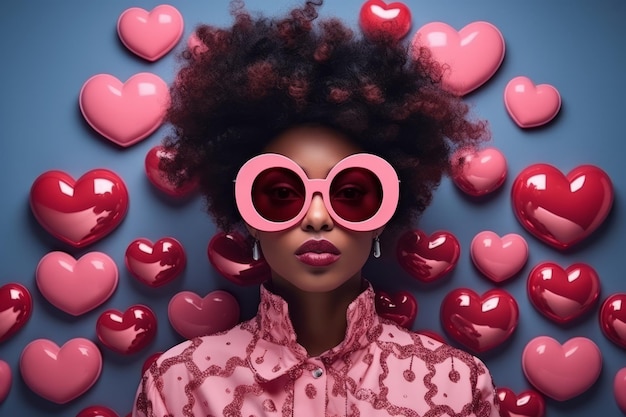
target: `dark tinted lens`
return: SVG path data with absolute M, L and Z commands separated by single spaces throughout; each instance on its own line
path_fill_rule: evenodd
M 358 222 L 366 220 L 370 218 L 377 212 L 381 205 L 382 201 L 382 186 L 377 176 L 370 171 L 364 168 L 349 168 L 336 175 L 331 184 L 330 193 L 331 204 L 335 212 L 343 219 L 353 222 Z
M 252 187 L 252 200 L 256 210 L 264 218 L 271 221 L 282 222 L 290 220 L 296 216 L 303 207 L 305 196 L 305 192 L 304 185 L 298 175 L 292 171 L 285 168 L 270 168 L 260 173 L 255 180 Z

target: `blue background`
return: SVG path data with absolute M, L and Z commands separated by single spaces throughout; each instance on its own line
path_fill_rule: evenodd
M 88 405 L 106 405 L 124 417 L 130 410 L 144 360 L 154 352 L 162 351 L 182 340 L 167 322 L 167 303 L 174 294 L 185 289 L 203 295 L 218 288 L 234 293 L 242 306 L 242 320 L 256 312 L 257 288 L 240 288 L 218 275 L 206 259 L 206 245 L 216 231 L 197 196 L 180 201 L 166 197 L 148 182 L 143 167 L 145 154 L 163 138 L 165 127 L 131 148 L 122 149 L 102 138 L 86 124 L 78 108 L 78 94 L 83 83 L 95 74 L 109 73 L 124 81 L 138 72 L 152 72 L 171 82 L 176 68 L 175 52 L 152 64 L 128 52 L 116 34 L 116 20 L 126 8 L 137 6 L 149 10 L 161 3 L 152 1 L 25 0 L 4 5 L 0 18 L 0 50 L 3 54 L 0 121 L 0 179 L 2 199 L 0 222 L 0 285 L 16 281 L 28 287 L 34 299 L 34 313 L 24 328 L 0 346 L 0 358 L 10 364 L 14 377 L 11 392 L 0 408 L 0 415 L 73 416 Z M 468 247 L 475 233 L 489 229 L 499 234 L 518 233 L 527 239 L 531 255 L 522 273 L 500 286 L 514 295 L 520 307 L 520 324 L 508 344 L 483 355 L 498 385 L 518 392 L 530 388 L 521 370 L 521 353 L 527 342 L 538 335 L 548 335 L 562 342 L 576 336 L 586 336 L 598 344 L 604 356 L 603 371 L 594 387 L 579 397 L 566 402 L 547 401 L 547 416 L 621 415 L 613 396 L 613 379 L 617 371 L 626 366 L 626 352 L 605 338 L 598 325 L 599 303 L 615 292 L 626 292 L 623 266 L 625 235 L 624 115 L 626 44 L 623 28 L 626 20 L 626 1 L 614 0 L 578 2 L 529 0 L 509 3 L 496 0 L 406 0 L 413 14 L 412 34 L 425 23 L 440 20 L 458 29 L 475 20 L 487 20 L 498 27 L 506 40 L 506 57 L 498 72 L 486 85 L 468 96 L 477 115 L 490 120 L 494 146 L 502 150 L 508 161 L 508 177 L 502 189 L 485 199 L 472 199 L 462 193 L 446 178 L 418 227 L 428 233 L 443 229 L 454 233 L 462 244 L 461 257 L 455 270 L 439 284 L 421 285 L 391 261 L 372 261 L 364 271 L 377 288 L 389 291 L 404 289 L 414 293 L 420 308 L 414 328 L 442 332 L 438 317 L 440 303 L 447 292 L 458 287 L 469 287 L 480 293 L 495 287 L 472 266 Z M 515 176 L 526 166 L 540 162 L 551 163 L 565 173 L 581 164 L 595 164 L 607 172 L 614 182 L 615 196 L 614 208 L 603 226 L 588 239 L 564 254 L 536 240 L 519 225 L 511 208 L 509 190 Z M 18 364 L 21 351 L 33 339 L 48 338 L 60 345 L 77 336 L 96 340 L 95 323 L 100 312 L 113 307 L 122 311 L 136 303 L 148 304 L 159 317 L 158 338 L 146 349 L 134 355 L 121 356 L 100 345 L 105 363 L 100 379 L 87 393 L 62 407 L 43 399 L 29 390 L 20 376 Z M 130 211 L 121 226 L 104 239 L 80 251 L 68 247 L 46 233 L 33 218 L 27 202 L 32 180 L 47 170 L 60 169 L 77 178 L 93 168 L 108 168 L 122 176 L 130 192 Z M 52 250 L 64 250 L 76 257 L 90 251 L 104 251 L 117 262 L 121 278 L 115 294 L 102 306 L 77 318 L 57 310 L 43 298 L 36 287 L 34 272 L 39 259 Z M 544 318 L 531 305 L 525 292 L 526 278 L 533 266 L 542 261 L 553 261 L 565 266 L 581 261 L 592 265 L 601 277 L 602 293 L 596 309 L 572 326 L 560 326 Z M 163 288 L 153 289 L 137 282 L 124 267 L 124 251 L 131 241 L 142 236 L 155 241 L 168 235 L 182 242 L 189 258 L 185 274 Z M 545 128 L 526 130 L 518 128 L 507 114 L 501 97 L 508 80 L 520 75 L 557 87 L 564 103 L 558 117 Z M 200 21 L 224 26 L 230 22 L 227 0 L 173 1 L 185 20 L 184 40 Z M 321 15 L 337 15 L 355 27 L 362 0 L 327 0 Z M 248 0 L 248 9 L 275 14 L 298 2 L 290 0 Z

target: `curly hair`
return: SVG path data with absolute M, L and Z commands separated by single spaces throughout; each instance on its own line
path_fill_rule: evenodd
M 291 127 L 306 124 L 320 125 L 339 131 L 365 151 L 383 157 L 394 166 L 402 183 L 398 208 L 389 226 L 405 227 L 418 218 L 431 201 L 433 192 L 450 168 L 449 157 L 458 148 L 472 147 L 489 136 L 485 121 L 469 119 L 469 106 L 457 96 L 444 90 L 441 85 L 442 67 L 432 59 L 427 47 L 416 47 L 410 52 L 406 42 L 381 35 L 376 38 L 360 36 L 338 19 L 317 19 L 317 9 L 323 1 L 318 0 L 294 9 L 282 18 L 274 19 L 252 15 L 245 10 L 241 1 L 231 1 L 232 26 L 224 29 L 201 24 L 194 33 L 199 45 L 187 48 L 181 55 L 182 65 L 171 88 L 171 103 L 165 118 L 174 128 L 163 144 L 175 157 L 163 161 L 162 167 L 173 183 L 180 184 L 194 177 L 198 178 L 201 192 L 206 200 L 207 210 L 221 229 L 228 230 L 242 223 L 233 196 L 233 181 L 240 166 L 253 156 L 259 154 L 272 139 Z

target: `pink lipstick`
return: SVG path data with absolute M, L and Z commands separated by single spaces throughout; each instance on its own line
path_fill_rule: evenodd
M 337 247 L 336 247 L 330 242 L 324 239 L 320 240 L 311 239 L 302 244 L 296 251 L 295 254 L 296 258 L 301 262 L 310 266 L 314 266 L 318 267 L 327 266 L 337 261 L 340 257 L 341 253 Z

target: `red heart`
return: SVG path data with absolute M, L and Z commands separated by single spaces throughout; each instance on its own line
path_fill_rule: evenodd
M 416 317 L 418 308 L 417 303 L 413 295 L 406 291 L 400 291 L 391 295 L 383 291 L 377 291 L 376 293 L 375 302 L 376 310 L 379 315 L 384 318 L 393 321 L 403 328 L 411 329 Z
M 207 254 L 211 265 L 223 276 L 229 280 L 239 285 L 253 285 L 262 283 L 270 278 L 270 268 L 264 259 L 260 259 L 256 261 L 252 259 L 252 249 L 244 237 L 240 234 L 236 232 L 231 233 L 219 232 L 213 236 L 208 245 Z
M 166 237 L 159 240 L 154 244 L 148 239 L 140 238 L 133 241 L 127 248 L 125 255 L 125 263 L 131 274 L 141 282 L 152 287 L 158 287 L 167 284 L 179 276 L 186 266 L 186 255 L 182 244 L 173 238 Z
M 102 313 L 99 317 L 96 324 L 96 332 L 99 340 L 108 348 L 121 354 L 130 354 L 138 352 L 152 342 L 156 335 L 157 327 L 157 318 L 149 307 L 142 305 L 135 305 L 128 308 L 125 313 L 121 314 L 118 310 L 108 310 Z
M 480 298 L 472 289 L 460 288 L 449 292 L 442 302 L 440 316 L 444 328 L 453 339 L 475 352 L 485 352 L 503 343 L 513 333 L 517 326 L 519 315 L 518 305 L 514 298 L 506 291 L 499 289 L 493 289 L 486 292 Z
M 610 211 L 613 200 L 613 190 L 610 178 L 604 171 L 594 165 L 582 165 L 575 168 L 565 176 L 555 167 L 545 164 L 534 164 L 523 170 L 514 181 L 511 195 L 514 212 L 521 224 L 536 237 L 558 249 L 566 249 L 579 242 L 588 236 L 600 226 Z
M 30 193 L 30 206 L 35 217 L 45 230 L 62 241 L 78 248 L 86 246 L 102 238 L 113 231 L 122 221 L 126 214 L 129 200 L 126 186 L 120 177 L 113 172 L 105 169 L 96 169 L 86 173 L 76 181 L 66 173 L 61 171 L 48 171 L 40 175 L 33 183 Z
M 436 232 L 428 236 L 423 232 L 419 230 L 410 230 L 403 234 L 399 239 L 396 246 L 396 255 L 399 263 L 407 272 L 420 281 L 427 283 L 435 281 L 448 273 L 456 266 L 460 253 L 460 246 L 456 237 L 451 233 L 444 231 Z
M 187 339 L 208 335 L 227 330 L 239 323 L 240 307 L 235 297 L 226 291 L 218 290 L 211 292 L 202 298 L 190 291 L 183 291 L 175 295 L 170 301 L 168 307 L 168 318 L 173 328 L 182 336 Z
M 18 283 L 9 283 L 0 287 L 0 343 L 8 339 L 25 325 L 32 313 L 32 298 L 27 288 Z
M 171 152 L 165 150 L 164 146 L 155 146 L 148 151 L 145 160 L 145 171 L 148 179 L 157 189 L 173 197 L 183 197 L 188 195 L 195 191 L 198 185 L 198 179 L 190 180 L 177 187 L 176 185 L 169 181 L 165 173 L 161 170 L 160 165 L 162 160 L 174 158 Z
M 545 401 L 542 395 L 535 391 L 531 390 L 525 391 L 516 396 L 514 392 L 507 388 L 499 388 L 496 390 L 500 403 L 500 417 L 543 417 L 545 414 Z
M 119 417 L 117 413 L 107 407 L 98 405 L 93 405 L 95 406 L 90 406 L 80 411 L 75 417 Z
M 600 325 L 602 330 L 606 337 L 619 346 L 626 349 L 626 293 L 615 293 L 607 298 L 603 303 L 600 312 Z
M 395 39 L 401 39 L 409 32 L 411 25 L 411 13 L 409 8 L 404 4 L 400 2 L 396 2 L 388 4 L 380 0 L 368 0 L 362 5 L 359 16 L 359 22 L 364 35 L 375 38 L 379 36 L 389 35 Z
M 600 292 L 600 282 L 596 271 L 591 267 L 583 263 L 576 263 L 565 269 L 554 263 L 544 261 L 533 268 L 528 277 L 527 286 L 528 295 L 535 308 L 547 317 L 556 322 L 562 324 L 570 322 L 591 309 L 597 302 Z

